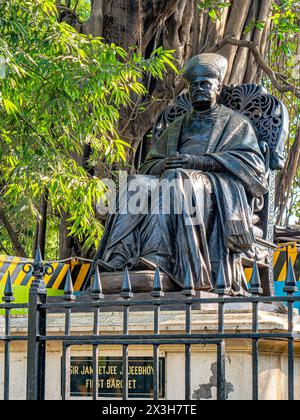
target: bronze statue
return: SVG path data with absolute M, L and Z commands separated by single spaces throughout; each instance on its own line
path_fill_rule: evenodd
M 128 187 L 137 180 L 143 185 L 142 189 L 145 197 L 143 210 L 149 210 L 149 196 L 153 191 L 153 181 L 167 181 L 174 186 L 170 194 L 171 203 L 170 212 L 163 212 L 165 196 L 156 190 L 158 198 L 150 211 L 142 211 L 138 214 L 123 214 L 119 211 L 109 218 L 100 248 L 95 258 L 102 272 L 122 272 L 126 266 L 131 270 L 154 270 L 157 266 L 179 285 L 183 287 L 187 270 L 191 270 L 195 286 L 199 290 L 213 291 L 221 262 L 224 267 L 228 293 L 234 295 L 242 295 L 248 290 L 240 255 L 251 248 L 254 242 L 254 238 L 250 203 L 253 198 L 262 196 L 269 190 L 265 175 L 265 164 L 254 129 L 247 118 L 217 103 L 218 96 L 221 92 L 228 65 L 225 58 L 216 54 L 202 54 L 193 58 L 188 62 L 183 76 L 189 85 L 190 98 L 193 109 L 184 116 L 177 119 L 163 134 L 153 147 L 141 169 L 141 174 L 129 178 Z M 182 199 L 180 213 L 176 205 L 179 195 Z M 188 204 L 192 202 L 193 213 Z

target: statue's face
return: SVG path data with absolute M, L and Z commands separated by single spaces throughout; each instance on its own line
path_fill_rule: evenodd
M 221 93 L 222 87 L 221 82 L 217 79 L 206 77 L 201 77 L 190 84 L 189 90 L 191 99 L 192 105 L 194 109 L 200 109 L 198 110 L 208 109 L 216 105 L 218 95 Z

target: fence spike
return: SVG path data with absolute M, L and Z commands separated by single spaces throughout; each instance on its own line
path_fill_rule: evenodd
M 95 271 L 94 280 L 93 282 L 91 295 L 93 299 L 97 300 L 99 299 L 103 299 L 104 297 L 102 287 L 101 278 L 98 266 Z
M 159 266 L 156 269 L 154 280 L 153 290 L 151 294 L 152 297 L 159 298 L 164 296 L 163 288 L 162 283 L 161 274 Z
M 221 262 L 218 273 L 217 278 L 215 293 L 220 295 L 224 295 L 227 289 L 226 280 L 225 274 L 223 261 L 221 261 Z
M 154 280 L 154 285 L 153 290 L 156 291 L 162 291 L 162 287 L 161 276 L 160 269 L 158 266 L 156 269 Z
M 4 295 L 2 299 L 3 301 L 8 303 L 13 301 L 15 300 L 13 296 L 13 290 L 11 276 L 10 272 L 8 272 L 6 282 L 4 291 Z
M 44 274 L 44 268 L 41 250 L 40 247 L 41 246 L 37 246 L 35 255 L 34 259 L 34 263 L 32 264 L 33 272 L 33 277 L 45 275 Z M 37 285 L 33 284 L 33 288 L 34 287 Z
M 75 299 L 73 284 L 72 277 L 70 269 L 69 269 L 67 273 L 64 290 L 64 299 L 68 301 L 74 301 Z
M 296 279 L 292 258 L 289 259 L 287 275 L 285 283 L 284 292 L 288 293 L 289 294 L 293 294 L 298 291 Z
M 38 246 L 35 253 L 34 262 L 32 263 L 24 263 L 23 267 L 23 271 L 27 274 L 31 273 L 33 277 L 33 280 L 30 287 L 29 292 L 30 296 L 32 293 L 33 295 L 37 293 L 43 296 L 47 294 L 46 287 L 44 280 L 44 276 L 46 271 L 46 267 L 44 264 L 40 247 Z
M 250 283 L 250 288 L 249 290 L 251 294 L 256 295 L 262 295 L 263 293 L 263 292 L 260 275 L 258 265 L 257 260 L 255 260 L 253 268 L 253 271 Z
M 195 296 L 195 287 L 191 267 L 190 265 L 187 271 L 186 270 L 184 289 L 183 294 L 188 297 L 188 296 L 193 297 L 191 296 Z
M 38 246 L 36 250 L 34 263 L 37 265 L 38 265 L 42 264 L 43 260 L 42 262 L 42 256 L 40 246 Z
M 120 296 L 125 299 L 129 299 L 133 297 L 132 288 L 131 284 L 129 271 L 127 265 L 124 272 L 122 287 L 122 290 Z

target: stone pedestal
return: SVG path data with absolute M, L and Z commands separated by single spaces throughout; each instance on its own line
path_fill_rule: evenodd
M 287 400 L 287 343 L 283 341 L 271 341 L 261 340 L 259 348 L 259 392 L 261 400 Z M 252 345 L 251 340 L 226 340 L 226 370 L 227 392 L 229 400 L 252 400 Z M 195 345 L 192 349 L 192 382 L 193 398 L 197 400 L 216 400 L 216 348 L 212 346 L 205 346 Z M 165 358 L 166 400 L 184 400 L 184 381 L 185 363 L 184 346 L 165 345 L 160 347 L 160 355 Z M 61 399 L 61 342 L 48 342 L 47 349 L 46 395 L 47 399 Z M 22 342 L 12 343 L 11 398 L 16 399 L 25 399 L 26 393 L 26 343 Z M 252 324 L 252 314 L 249 307 L 232 307 L 226 314 L 226 332 L 250 332 Z M 260 332 L 285 332 L 287 328 L 287 316 L 283 314 L 278 314 L 270 307 L 260 307 L 259 316 Z M 217 330 L 217 313 L 215 307 L 193 312 L 193 333 L 202 333 Z M 185 325 L 185 317 L 183 312 L 163 312 L 161 318 L 161 334 L 184 333 Z M 136 334 L 153 333 L 153 315 L 149 312 L 130 313 L 130 332 Z M 122 334 L 122 313 L 106 313 L 101 315 L 100 325 L 103 334 Z M 83 335 L 91 334 L 93 322 L 92 314 L 82 315 L 75 313 L 72 317 L 72 333 Z M 60 335 L 64 333 L 64 314 L 51 314 L 48 318 L 48 334 Z M 295 343 L 295 363 L 296 399 L 300 399 L 300 343 Z M 129 352 L 130 357 L 152 357 L 153 351 L 152 346 L 131 346 Z M 26 334 L 27 324 L 27 319 L 23 317 L 12 318 L 12 335 Z M 99 350 L 100 356 L 122 356 L 122 350 L 120 346 L 101 346 Z M 92 356 L 91 346 L 72 347 L 72 356 Z M 3 395 L 3 368 L 0 368 L 0 383 L 0 399 Z M 3 366 L 3 360 L 4 344 L 0 343 L 0 366 Z M 295 316 L 295 330 L 300 332 L 300 318 Z M 0 335 L 4 335 L 4 319 L 0 317 Z

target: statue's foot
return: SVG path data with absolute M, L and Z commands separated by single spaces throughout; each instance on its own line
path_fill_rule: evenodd
M 97 260 L 96 265 L 99 269 L 100 272 L 111 272 L 122 271 L 122 269 L 119 270 L 115 267 L 110 264 L 105 262 L 101 260 Z
M 122 266 L 122 264 L 118 264 L 118 266 L 105 262 L 101 260 L 97 260 L 96 265 L 97 266 L 98 266 L 100 272 L 120 272 L 124 271 L 126 264 L 130 271 L 150 271 L 148 270 L 155 271 L 157 267 L 157 265 L 156 264 L 142 257 L 140 257 L 137 261 L 136 263 L 130 261 Z
M 130 263 L 129 261 L 127 265 L 131 272 L 132 271 L 149 271 L 147 270 L 155 271 L 157 266 L 153 263 L 147 260 L 142 257 L 140 257 L 136 263 L 137 264 Z M 125 264 L 122 268 L 122 266 L 116 267 L 116 266 L 101 260 L 97 260 L 96 265 L 99 269 L 100 272 L 123 272 L 125 268 Z
M 137 271 L 146 271 L 148 270 L 155 271 L 157 267 L 154 263 L 142 257 L 140 257 L 134 267 L 134 270 Z

